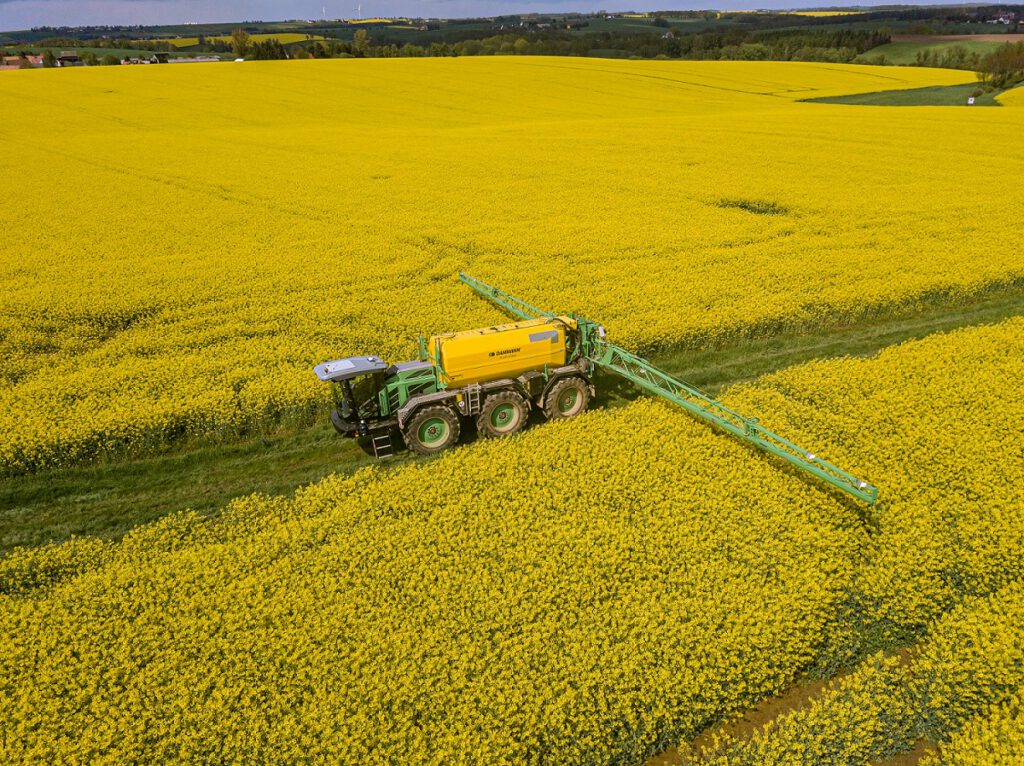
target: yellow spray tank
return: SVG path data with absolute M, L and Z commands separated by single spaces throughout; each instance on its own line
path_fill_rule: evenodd
M 504 379 L 513 379 L 529 371 L 563 367 L 567 364 L 567 331 L 576 330 L 576 321 L 568 317 L 542 318 L 433 336 L 428 347 L 434 351 L 440 381 L 449 389 Z

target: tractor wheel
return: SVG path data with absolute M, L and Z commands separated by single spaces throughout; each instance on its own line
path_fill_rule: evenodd
M 420 409 L 406 425 L 403 431 L 403 437 L 410 451 L 422 455 L 432 455 L 454 446 L 457 442 L 460 434 L 460 421 L 458 415 L 448 406 L 432 406 Z
M 518 431 L 526 424 L 528 416 L 528 407 L 526 401 L 518 394 L 513 391 L 502 391 L 491 395 L 486 398 L 477 419 L 478 433 L 482 436 L 491 438 L 511 434 Z
M 590 400 L 590 391 L 586 381 L 578 377 L 570 377 L 557 381 L 551 388 L 544 399 L 544 411 L 547 417 L 551 420 L 571 418 L 586 410 Z

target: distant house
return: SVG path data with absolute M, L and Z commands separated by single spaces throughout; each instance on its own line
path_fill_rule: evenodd
M 26 54 L 25 56 L 15 55 L 7 55 L 0 57 L 0 70 L 16 70 L 26 68 L 42 67 L 42 55 Z
M 127 57 L 123 59 L 121 63 L 124 65 L 132 65 L 153 64 L 168 63 L 169 61 L 167 53 L 155 53 L 146 57 Z
M 76 51 L 62 51 L 56 58 L 58 66 L 82 66 L 84 63 L 79 56 Z
M 216 56 L 194 56 L 192 57 L 178 57 L 173 59 L 169 59 L 168 63 L 176 64 L 185 63 L 204 63 L 221 62 L 220 58 Z

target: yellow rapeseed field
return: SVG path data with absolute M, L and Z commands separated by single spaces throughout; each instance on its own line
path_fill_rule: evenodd
M 873 359 L 841 359 L 792 368 L 731 391 L 726 401 L 741 411 L 758 414 L 763 424 L 799 444 L 814 444 L 820 453 L 885 489 L 878 513 L 881 522 L 869 556 L 860 570 L 849 624 L 857 624 L 868 614 L 872 634 L 897 642 L 921 631 L 933 617 L 969 595 L 983 595 L 1024 574 L 1024 486 L 1017 479 L 1024 475 L 1024 428 L 1013 420 L 1024 416 L 1024 399 L 1016 394 L 1024 365 L 1024 319 L 1017 318 L 994 326 L 938 336 L 886 350 Z
M 1011 754 L 1022 741 L 1022 728 L 1016 718 L 1024 685 L 1024 651 L 1020 637 L 1024 629 L 1024 584 L 1016 581 L 985 599 L 972 599 L 935 622 L 928 635 L 907 657 L 875 655 L 811 703 L 775 720 L 745 741 L 722 737 L 711 749 L 717 754 L 700 759 L 702 766 L 774 766 L 791 763 L 818 764 L 864 764 L 909 751 L 920 738 L 935 743 L 954 739 L 941 755 L 922 762 L 934 766 L 940 763 L 987 764 L 1012 762 L 997 759 L 999 753 Z M 1003 705 L 990 718 L 985 718 L 991 708 Z
M 1020 761 L 1020 757 L 1024 750 L 1024 691 L 1003 705 L 994 705 L 987 715 L 981 715 L 974 719 L 942 746 L 938 754 L 921 761 L 921 766 L 1012 766 Z
M 860 11 L 789 11 L 789 14 L 812 17 L 826 17 L 839 16 L 858 15 L 864 12 Z
M 291 32 L 284 32 L 280 33 L 258 33 L 249 35 L 251 42 L 260 42 L 270 40 L 276 40 L 284 45 L 309 40 L 325 40 L 324 36 Z M 165 38 L 159 42 L 167 42 L 179 48 L 197 45 L 199 41 L 198 37 Z M 205 40 L 210 43 L 217 41 L 229 43 L 233 40 L 229 34 L 219 36 L 206 36 Z
M 290 499 L 245 497 L 212 522 L 185 513 L 137 530 L 119 544 L 86 539 L 13 553 L 0 561 L 0 755 L 0 761 L 26 763 L 224 762 L 389 763 L 631 763 L 786 685 L 808 667 L 830 668 L 862 649 L 857 636 L 915 636 L 962 602 L 1003 604 L 998 592 L 1024 573 L 1022 524 L 1024 319 L 899 345 L 875 357 L 809 364 L 727 393 L 726 402 L 743 405 L 769 425 L 785 425 L 885 487 L 884 500 L 870 512 L 662 403 L 643 401 L 449 453 L 436 461 L 327 479 Z M 953 640 L 935 643 L 929 714 L 958 724 L 999 677 L 985 675 L 1012 664 L 1023 601 L 1015 596 L 1015 612 L 994 608 L 969 624 L 954 616 Z M 953 673 L 960 643 L 1005 648 L 1005 658 L 987 664 L 980 651 L 971 678 Z
M 970 81 L 966 72 L 803 63 L 638 61 L 503 57 L 417 60 L 346 60 L 11 72 L 0 81 L 1 132 L 0 171 L 17 182 L 0 209 L 5 254 L 0 262 L 0 474 L 20 473 L 186 438 L 269 428 L 284 417 L 308 417 L 329 395 L 309 371 L 314 362 L 355 353 L 377 353 L 395 361 L 413 356 L 416 335 L 492 324 L 499 315 L 453 281 L 461 268 L 542 306 L 584 312 L 606 323 L 615 339 L 637 349 L 714 345 L 747 334 L 879 313 L 939 297 L 955 299 L 1022 276 L 1018 215 L 1024 192 L 1009 168 L 1022 157 L 1019 110 L 883 109 L 797 102 L 812 96 Z
M 1024 106 L 1024 86 L 1019 86 L 997 96 L 997 100 L 1004 106 Z

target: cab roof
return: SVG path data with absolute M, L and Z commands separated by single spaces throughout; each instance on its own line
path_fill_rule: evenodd
M 314 371 L 319 379 L 326 382 L 339 382 L 372 373 L 384 371 L 389 366 L 377 356 L 356 356 L 322 363 L 316 366 Z

